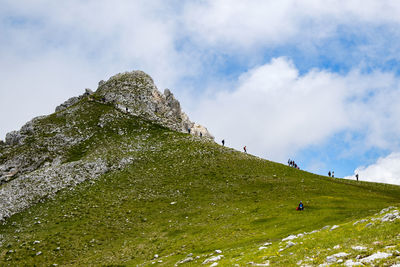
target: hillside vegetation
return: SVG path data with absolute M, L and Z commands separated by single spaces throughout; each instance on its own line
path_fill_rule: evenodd
M 380 238 L 380 246 L 389 246 L 396 239 L 398 249 L 399 220 L 387 223 L 382 229 L 368 228 L 368 238 L 364 238 L 347 226 L 360 219 L 374 214 L 386 207 L 400 204 L 400 186 L 352 181 L 319 176 L 223 147 L 207 138 L 176 132 L 140 117 L 125 112 L 101 101 L 94 95 L 92 100 L 85 98 L 63 111 L 38 119 L 37 124 L 42 129 L 52 129 L 63 126 L 71 116 L 76 121 L 73 125 L 77 136 L 90 130 L 90 137 L 64 149 L 60 167 L 77 162 L 93 162 L 99 159 L 105 162 L 106 171 L 92 179 L 67 186 L 56 194 L 44 195 L 29 207 L 5 219 L 0 227 L 0 266 L 48 266 L 55 264 L 62 266 L 125 265 L 196 266 L 213 256 L 223 255 L 219 261 L 219 266 L 246 265 L 250 262 L 283 266 L 294 265 L 323 263 L 333 246 L 340 243 L 342 248 L 351 243 L 346 237 L 359 238 L 361 242 L 370 244 Z M 297 245 L 279 252 L 283 245 L 281 240 L 289 235 L 313 231 L 327 225 L 342 225 L 334 231 L 325 230 L 303 238 L 304 246 Z M 4 160 L 18 150 L 35 150 L 49 138 L 49 131 L 42 130 L 36 133 L 33 139 L 14 149 L 2 150 Z M 305 211 L 296 211 L 296 206 L 301 199 L 305 205 Z M 110 119 L 99 128 L 99 120 L 106 117 Z M 266 242 L 273 243 L 267 248 L 258 250 Z M 313 250 L 322 248 L 318 258 Z M 388 260 L 395 263 L 395 252 Z M 328 235 L 340 233 L 332 238 Z

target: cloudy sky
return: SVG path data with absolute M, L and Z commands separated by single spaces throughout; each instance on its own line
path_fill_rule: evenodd
M 400 184 L 400 2 L 392 0 L 350 0 L 346 1 L 290 0 L 270 1 L 262 0 L 124 1 L 90 0 L 84 1 L 0 0 L 0 138 L 4 139 L 7 132 L 18 129 L 32 117 L 51 113 L 57 105 L 70 97 L 81 94 L 85 88 L 96 89 L 98 81 L 107 79 L 115 73 L 140 69 L 153 76 L 159 90 L 170 87 L 191 119 L 204 125 L 215 135 L 217 143 L 224 139 L 227 145 L 239 149 L 246 145 L 250 153 L 268 159 L 284 163 L 289 158 L 295 159 L 302 169 L 325 175 L 330 170 L 335 170 L 335 176 L 353 178 L 356 171 L 362 180 Z

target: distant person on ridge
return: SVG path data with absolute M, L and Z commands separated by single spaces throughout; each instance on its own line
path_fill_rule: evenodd
M 331 176 L 331 172 L 329 170 L 328 175 L 330 178 Z
M 359 177 L 358 172 L 355 176 L 357 181 L 359 180 Z
M 224 139 L 223 138 L 222 143 L 223 147 L 225 143 Z
M 332 177 L 334 177 L 334 171 L 332 171 Z
M 245 153 L 247 153 L 247 150 L 245 145 L 244 148 L 243 148 Z
M 291 160 L 290 162 L 290 157 L 288 160 L 288 166 L 290 166 Z
M 297 208 L 295 209 L 298 210 L 304 210 L 304 206 L 302 202 L 301 200 Z

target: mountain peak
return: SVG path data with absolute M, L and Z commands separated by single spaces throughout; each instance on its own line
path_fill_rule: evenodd
M 163 94 L 158 90 L 153 80 L 149 75 L 142 71 L 131 71 L 117 74 L 113 76 L 106 82 L 100 81 L 96 93 L 104 103 L 110 103 L 120 110 L 158 123 L 173 130 L 186 133 L 190 132 L 191 134 L 210 138 L 214 138 L 205 127 L 191 121 L 189 118 L 181 109 L 180 103 L 169 89 L 165 89 Z

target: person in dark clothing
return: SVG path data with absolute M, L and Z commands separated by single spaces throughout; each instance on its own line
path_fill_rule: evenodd
M 304 210 L 304 206 L 301 200 L 297 208 L 297 210 Z
M 126 107 L 126 113 L 128 113 L 129 109 L 128 111 L 128 107 Z
M 331 172 L 329 170 L 328 175 L 330 178 L 331 176 Z
M 202 137 L 202 132 L 200 132 L 200 137 Z
M 222 141 L 222 145 L 224 146 L 225 142 L 224 138 Z
M 243 148 L 245 153 L 247 153 L 247 150 L 245 145 L 244 148 Z
M 357 181 L 358 181 L 359 177 L 358 172 L 355 176 Z
M 191 133 L 191 129 L 189 127 L 187 130 L 189 134 Z
M 334 171 L 332 171 L 332 177 L 334 177 Z

